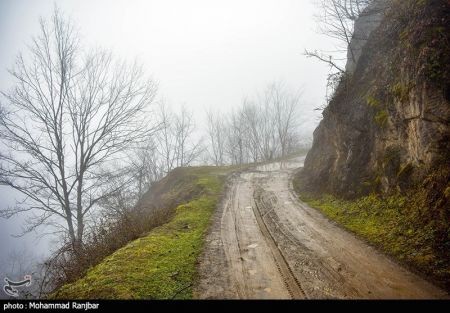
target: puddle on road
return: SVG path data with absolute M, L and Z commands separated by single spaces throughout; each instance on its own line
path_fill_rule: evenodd
M 274 162 L 257 166 L 256 169 L 257 171 L 270 172 L 281 170 L 297 168 L 302 167 L 304 163 L 305 157 L 306 156 L 303 156 L 299 157 L 293 158 L 283 162 Z

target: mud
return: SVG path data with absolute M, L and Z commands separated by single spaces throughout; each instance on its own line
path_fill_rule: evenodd
M 276 163 L 256 167 L 233 176 L 223 202 L 215 213 L 214 220 L 206 240 L 206 246 L 200 260 L 198 282 L 194 291 L 195 297 L 203 299 L 322 299 L 327 298 L 352 299 L 392 299 L 448 298 L 447 293 L 405 269 L 364 242 L 336 225 L 317 211 L 298 200 L 292 188 L 291 177 L 296 168 L 303 166 L 304 158 L 298 158 L 282 164 Z

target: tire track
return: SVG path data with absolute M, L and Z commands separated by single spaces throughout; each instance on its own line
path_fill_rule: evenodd
M 280 250 L 277 245 L 272 235 L 268 229 L 266 224 L 261 214 L 259 207 L 260 203 L 258 198 L 255 197 L 256 191 L 255 189 L 253 195 L 255 205 L 252 207 L 259 227 L 270 248 L 276 262 L 279 271 L 283 279 L 287 289 L 290 295 L 293 299 L 307 299 L 306 295 L 301 285 L 293 273 L 288 263 Z
M 196 297 L 206 299 L 331 299 L 421 299 L 448 298 L 448 294 L 400 266 L 353 235 L 331 222 L 319 212 L 297 199 L 292 187 L 291 177 L 304 160 L 301 158 L 281 167 L 276 164 L 260 166 L 242 171 L 230 178 L 225 198 L 215 213 L 214 223 L 208 236 L 205 252 L 199 263 L 200 280 L 195 287 Z

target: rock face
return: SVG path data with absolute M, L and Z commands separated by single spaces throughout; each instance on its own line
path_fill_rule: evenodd
M 387 5 L 386 0 L 376 0 L 369 5 L 355 22 L 354 31 L 350 44 L 348 48 L 347 54 L 346 73 L 353 73 L 360 58 L 362 53 L 363 47 L 365 46 L 370 35 L 380 24 L 383 18 L 385 10 Z
M 314 133 L 313 145 L 305 160 L 304 174 L 312 189 L 352 197 L 374 191 L 385 192 L 408 189 L 419 184 L 433 173 L 444 173 L 444 190 L 448 191 L 450 151 L 450 2 L 446 0 L 422 0 L 399 1 L 391 0 L 377 28 L 372 31 L 355 64 L 350 62 L 333 98 L 323 113 L 323 119 Z M 367 23 L 357 22 L 355 32 L 367 31 Z M 354 39 L 355 47 L 363 43 L 358 39 Z

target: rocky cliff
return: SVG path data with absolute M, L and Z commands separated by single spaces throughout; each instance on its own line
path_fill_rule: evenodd
M 323 119 L 314 133 L 313 145 L 306 159 L 303 174 L 312 190 L 352 197 L 372 192 L 387 193 L 422 188 L 433 191 L 441 206 L 449 203 L 450 191 L 449 183 L 450 139 L 450 2 L 446 0 L 412 0 L 406 1 L 392 0 L 387 2 L 387 8 L 371 32 L 361 51 L 356 63 L 349 66 L 328 106 L 323 113 Z M 360 25 L 367 25 L 358 21 L 355 25 L 355 33 L 360 32 Z
M 345 69 L 348 74 L 353 74 L 355 70 L 362 53 L 362 51 L 368 40 L 371 34 L 380 24 L 383 19 L 388 4 L 388 0 L 375 0 L 369 4 L 367 8 L 363 11 L 359 17 L 355 22 L 354 29 L 350 44 L 347 50 L 347 61 Z

